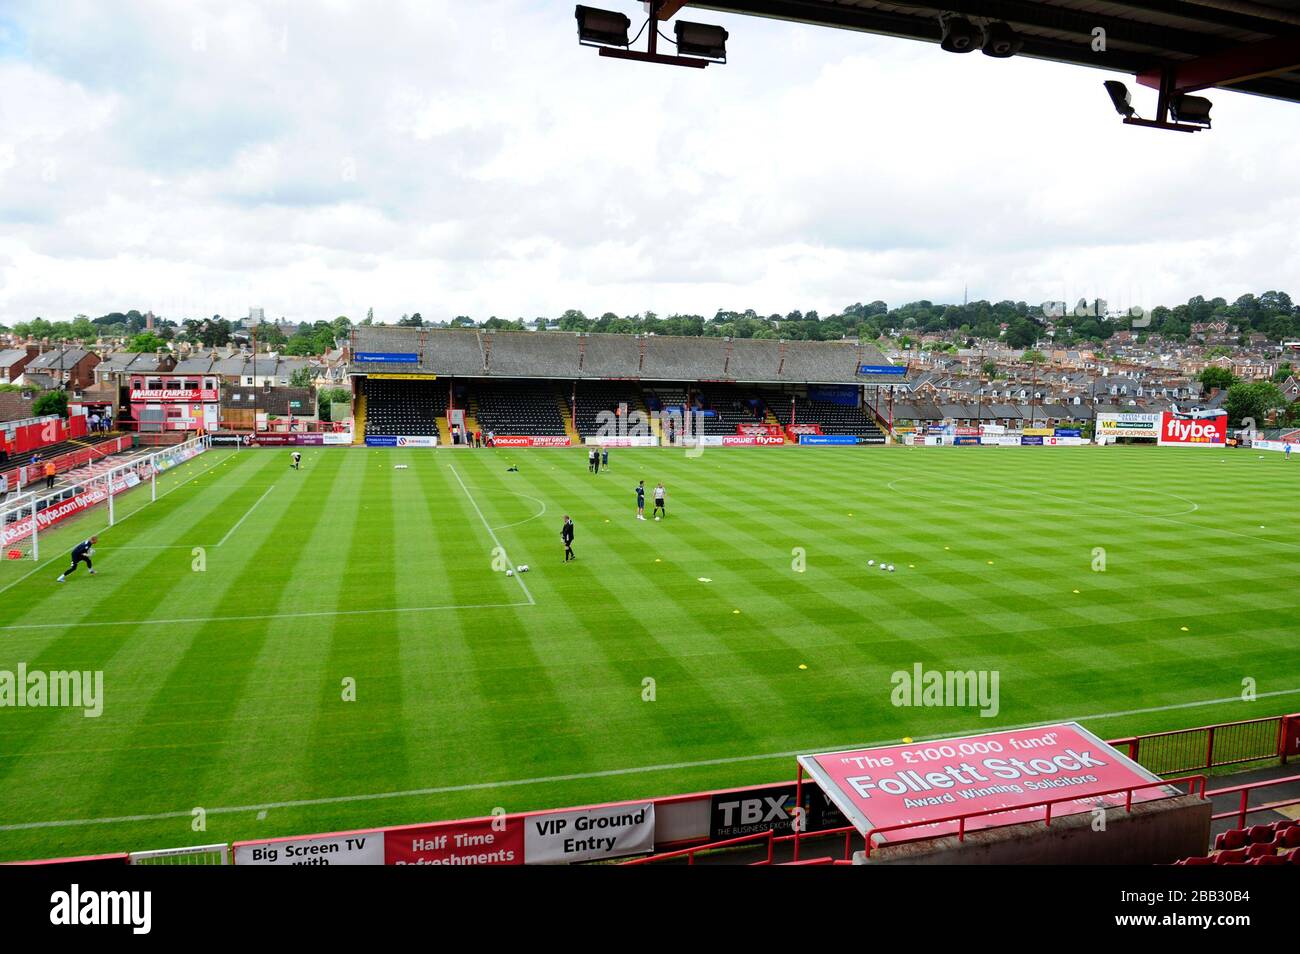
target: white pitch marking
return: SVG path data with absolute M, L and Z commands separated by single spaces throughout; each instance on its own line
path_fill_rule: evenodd
M 234 526 L 230 528 L 216 546 L 221 547 L 229 538 L 243 523 L 274 488 L 272 484 L 264 493 L 249 509 Z
M 795 757 L 810 751 L 806 748 L 799 750 L 568 774 L 534 778 L 433 787 L 400 791 L 294 800 L 242 806 L 207 808 L 207 815 L 232 814 L 278 809 L 418 797 L 481 790 L 575 781 Z M 191 817 L 192 809 L 180 811 L 85 819 L 17 823 L 0 825 L 0 832 L 10 831 L 151 821 Z M 1070 721 L 1081 722 L 1240 702 L 1239 695 L 1220 699 L 1175 704 L 1094 715 L 1070 717 Z M 895 744 L 899 740 L 892 738 L 870 742 L 831 747 L 820 747 L 820 751 L 833 752 Z M 1257 698 L 1276 697 L 1300 694 L 1300 687 L 1257 694 Z M 1036 722 L 1016 725 L 989 727 L 989 731 L 1006 731 L 1034 727 L 1045 723 Z M 938 740 L 949 736 L 929 736 Z
M 508 491 L 509 493 L 526 498 L 540 504 L 541 510 L 537 513 L 523 520 L 506 525 L 493 528 L 497 530 L 502 530 L 512 528 L 530 522 L 546 514 L 546 503 L 530 495 L 514 491 Z
M 79 629 L 89 627 L 133 626 L 187 623 L 234 622 L 265 620 L 387 614 L 414 613 L 453 610 L 485 609 L 529 606 L 533 603 L 457 604 L 353 610 L 316 611 L 270 614 L 260 614 L 162 619 L 91 621 L 68 621 L 56 623 L 24 624 L 0 626 L 0 631 L 36 630 L 56 628 Z
M 448 464 L 449 468 L 475 510 L 488 533 L 495 545 L 506 557 L 508 565 L 514 565 L 505 549 L 500 542 L 493 529 L 488 523 L 482 512 L 468 488 L 460 477 L 454 465 Z M 535 600 L 524 582 L 521 574 L 516 574 L 514 577 L 518 582 L 527 598 L 529 605 L 535 605 Z

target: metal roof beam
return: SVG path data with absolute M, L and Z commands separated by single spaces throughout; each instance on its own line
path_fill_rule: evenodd
M 1300 67 L 1300 32 L 1291 35 L 1234 47 L 1170 66 L 1174 73 L 1173 91 L 1181 93 L 1237 83 L 1287 72 Z M 1137 74 L 1138 83 L 1159 89 L 1162 69 L 1150 69 Z

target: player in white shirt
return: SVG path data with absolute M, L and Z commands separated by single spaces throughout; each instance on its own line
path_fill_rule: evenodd
M 666 518 L 666 491 L 661 481 L 654 489 L 654 507 L 652 513 L 655 520 L 659 520 L 661 515 Z

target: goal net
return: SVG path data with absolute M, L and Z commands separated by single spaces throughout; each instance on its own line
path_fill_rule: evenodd
M 39 559 L 39 544 L 36 518 L 37 499 L 34 493 L 9 494 L 0 505 L 0 558 L 11 560 Z

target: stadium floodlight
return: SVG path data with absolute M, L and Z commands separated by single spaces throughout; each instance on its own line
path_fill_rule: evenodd
M 1158 94 L 1156 119 L 1144 119 L 1136 115 L 1128 88 L 1124 83 L 1114 80 L 1105 81 L 1104 86 L 1117 113 L 1122 116 L 1124 124 L 1186 132 L 1197 132 L 1210 126 L 1209 112 L 1212 104 L 1205 98 L 1172 92 L 1172 81 L 1167 77 Z M 1171 116 L 1173 121 L 1169 121 L 1166 116 Z
M 622 13 L 594 8 L 583 5 L 577 5 L 575 10 L 580 44 L 586 45 L 627 47 L 630 43 L 628 34 L 631 24 L 630 19 Z
M 1211 103 L 1207 98 L 1184 94 L 1170 98 L 1170 112 L 1175 122 L 1201 125 L 1207 127 L 1211 125 L 1210 115 Z
M 681 21 L 675 23 L 676 44 L 679 55 L 699 57 L 719 62 L 726 63 L 726 42 L 729 36 L 728 32 L 722 26 Z
M 1023 38 L 1007 24 L 999 21 L 990 23 L 985 26 L 982 52 L 989 56 L 997 58 L 1009 58 L 1018 53 L 1023 46 Z
M 1124 83 L 1114 80 L 1106 80 L 1104 85 L 1117 112 L 1126 118 L 1131 118 L 1135 111 L 1131 103 L 1131 96 L 1127 87 Z
M 960 53 L 969 53 L 981 46 L 983 37 L 979 28 L 967 18 L 951 14 L 940 17 L 940 23 L 942 31 L 941 48 L 949 52 Z

